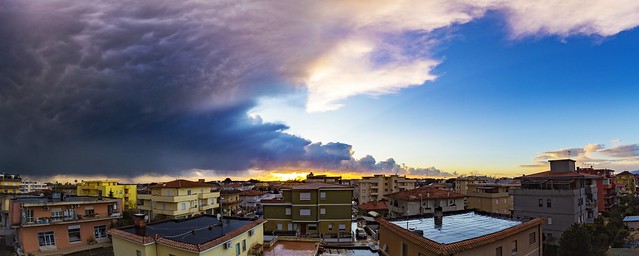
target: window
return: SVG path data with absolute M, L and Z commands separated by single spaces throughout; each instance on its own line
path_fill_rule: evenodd
M 496 203 L 498 206 L 499 203 L 499 199 L 496 199 Z
M 339 224 L 338 229 L 339 227 L 339 231 L 345 231 L 346 229 L 346 225 L 344 224 Z
M 291 231 L 293 230 L 293 226 L 292 223 L 288 223 L 287 228 L 290 232 Z
M 543 207 L 543 199 L 538 199 L 538 203 L 539 207 Z
M 402 243 L 402 248 L 401 252 L 402 256 L 408 256 L 408 245 L 404 243 Z
M 211 205 L 214 205 L 215 203 L 215 199 L 213 198 L 210 199 Z
M 504 198 L 504 203 L 507 203 L 507 198 Z
M 200 190 L 200 194 L 203 194 L 204 193 L 204 189 L 202 187 Z
M 529 244 L 531 245 L 535 243 L 536 241 L 536 234 L 537 233 L 533 232 L 529 234 Z
M 94 209 L 85 209 L 85 216 L 92 217 L 95 215 Z
M 546 203 L 547 201 L 547 207 L 549 207 L 550 209 L 551 205 L 551 199 L 547 199 Z
M 29 209 L 27 210 L 26 211 L 26 218 L 28 223 L 31 223 L 35 221 L 34 215 L 34 211 L 33 209 Z
M 518 250 L 517 249 L 517 240 L 513 240 L 512 243 L 512 254 L 516 254 Z
M 140 250 L 136 250 L 136 256 L 142 256 L 142 254 Z
M 328 231 L 332 231 L 333 227 L 333 225 L 332 224 L 328 224 Z
M 286 216 L 287 215 L 291 215 L 291 208 L 286 208 L 285 211 Z
M 78 225 L 68 226 L 68 232 L 69 242 L 77 242 L 81 241 L 80 226 Z
M 549 217 L 547 219 L 548 224 L 551 225 L 552 223 L 552 219 L 553 218 Z
M 240 247 L 240 243 L 236 243 L 236 247 L 235 245 L 236 251 L 236 256 L 239 256 L 241 254 Z
M 322 199 L 326 199 L 326 192 L 320 192 L 320 198 Z
M 300 200 L 311 200 L 311 194 L 308 192 L 304 193 L 300 193 Z
M 39 246 L 55 246 L 55 239 L 53 230 L 48 232 L 39 232 L 38 235 Z
M 105 238 L 107 237 L 106 226 L 107 225 L 103 225 L 101 226 L 95 226 L 94 229 L 94 237 L 97 238 Z
M 498 256 L 502 256 L 502 247 L 500 246 L 501 247 L 497 247 L 495 251 L 495 255 Z
M 60 208 L 53 208 L 51 214 L 52 218 L 62 218 L 63 214 L 62 209 Z
M 310 216 L 311 214 L 311 210 L 309 209 L 300 209 L 300 216 Z
M 308 230 L 311 231 L 317 231 L 317 225 L 315 224 L 309 224 L 308 226 Z
M 243 252 L 246 251 L 246 239 L 242 240 L 242 250 Z
M 281 231 L 283 229 L 283 225 L 280 223 L 278 223 L 277 226 L 277 230 Z
M 181 210 L 186 210 L 186 203 L 182 203 L 181 206 Z
M 321 208 L 320 210 L 320 214 L 326 214 L 326 209 L 325 208 Z
M 191 195 L 192 194 L 192 190 L 187 190 L 187 195 Z

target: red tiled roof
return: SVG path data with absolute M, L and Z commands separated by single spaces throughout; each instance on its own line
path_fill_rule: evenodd
M 240 194 L 240 196 L 260 196 L 266 194 L 266 192 L 257 190 L 245 190 L 247 191 L 242 191 Z
M 373 202 L 369 202 L 359 205 L 358 208 L 365 211 L 388 210 L 387 202 L 385 201 L 371 201 Z
M 554 177 L 573 177 L 594 178 L 601 178 L 601 176 L 582 173 L 572 172 L 556 172 L 547 171 L 543 172 L 527 175 L 522 176 L 521 178 L 535 178 Z
M 420 246 L 438 255 L 448 255 L 478 247 L 495 242 L 535 226 L 542 224 L 544 220 L 541 218 L 537 218 L 513 227 L 501 231 L 486 235 L 449 244 L 441 244 L 422 236 L 418 235 L 390 222 L 381 217 L 376 219 L 379 224 L 392 232 L 405 239 L 410 240 L 416 243 Z
M 154 242 L 178 248 L 196 252 L 200 252 L 211 248 L 221 244 L 257 226 L 266 222 L 267 220 L 263 218 L 260 218 L 244 226 L 229 232 L 222 236 L 210 241 L 200 244 L 194 244 L 183 242 L 181 242 L 165 238 L 156 234 L 154 237 L 145 237 L 117 229 L 111 229 L 107 232 L 112 235 L 140 244 L 146 244 Z
M 158 184 L 150 186 L 150 188 L 177 188 L 196 187 L 211 187 L 212 185 L 207 183 L 195 182 L 182 179 L 179 179 L 172 181 Z
M 462 198 L 466 196 L 458 193 L 440 189 L 432 187 L 421 187 L 419 188 L 402 191 L 385 195 L 388 197 L 395 199 L 403 200 L 408 201 L 420 201 L 420 194 L 422 200 L 431 199 L 441 199 Z
M 292 185 L 291 184 L 290 189 L 297 190 L 312 190 L 324 188 L 341 188 L 352 189 L 352 187 L 350 186 L 343 185 L 331 183 L 315 182 L 312 183 L 301 183 L 298 185 Z

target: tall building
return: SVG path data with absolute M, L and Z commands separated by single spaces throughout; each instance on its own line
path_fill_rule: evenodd
M 521 181 L 521 188 L 511 190 L 514 200 L 514 216 L 521 218 L 536 217 L 541 217 L 546 220 L 543 226 L 545 242 L 556 243 L 563 232 L 575 223 L 590 222 L 598 215 L 597 179 L 601 179 L 601 176 L 576 172 L 574 160 L 568 159 L 550 160 L 550 171 L 519 177 Z
M 212 190 L 210 185 L 202 181 L 196 182 L 180 179 L 150 186 L 150 194 L 138 194 L 138 199 L 140 203 L 137 208 L 142 212 L 150 215 L 152 219 L 157 217 L 174 219 L 187 218 L 197 214 L 213 214 L 219 212 L 213 209 L 219 208 L 219 201 L 220 193 Z
M 241 210 L 240 206 L 241 202 L 240 194 L 241 196 L 242 191 L 238 189 L 223 189 L 220 193 L 220 206 L 223 214 L 227 216 L 233 216 Z
M 329 183 L 321 183 L 304 183 L 286 188 L 280 189 L 284 197 L 280 199 L 264 200 L 261 201 L 264 212 L 264 216 L 268 221 L 265 225 L 266 232 L 284 232 L 303 235 L 331 237 L 340 236 L 338 237 L 350 236 L 351 232 L 352 206 L 352 200 L 353 189 L 352 187 Z
M 485 183 L 489 182 L 489 181 L 488 177 L 482 176 L 464 176 L 460 177 L 457 177 L 454 182 L 454 191 L 461 194 L 466 195 L 466 194 L 468 190 L 468 185 L 473 184 L 478 184 Z
M 332 183 L 341 184 L 342 181 L 342 177 L 340 176 L 317 175 L 315 175 L 311 172 L 306 176 L 306 180 L 303 182 L 310 183 L 315 182 Z
M 240 207 L 245 210 L 248 211 L 256 211 L 261 206 L 260 202 L 262 198 L 266 193 L 267 192 L 255 190 L 245 190 L 247 191 L 243 191 L 239 194 L 240 200 Z
M 415 188 L 415 181 L 405 177 L 407 176 L 391 175 L 387 176 L 383 175 L 373 175 L 375 176 L 363 177 L 358 182 L 358 203 L 361 204 L 373 201 L 377 201 L 385 199 L 385 195 Z
M 613 174 L 615 170 L 605 169 L 583 168 L 578 167 L 577 170 L 578 172 L 583 173 L 594 175 L 598 175 L 603 178 L 597 180 L 598 197 L 598 208 L 600 212 L 609 211 L 616 203 L 616 187 Z
M 542 219 L 538 218 L 530 220 L 517 220 L 492 217 L 473 212 L 457 213 L 444 216 L 441 212 L 432 217 L 420 217 L 397 220 L 388 220 L 381 218 L 376 219 L 380 226 L 378 234 L 380 250 L 378 255 L 389 256 L 432 256 L 447 255 L 464 256 L 487 255 L 519 255 L 542 256 L 541 227 Z
M 118 229 L 113 229 L 108 232 L 112 235 L 113 252 L 115 256 L 154 256 L 158 255 L 169 256 L 236 256 L 261 255 L 264 238 L 263 225 L 266 220 L 262 219 L 254 220 L 224 217 L 221 221 L 212 215 L 203 215 L 191 218 L 178 220 L 167 220 L 148 224 L 144 222 L 144 214 L 136 215 L 135 225 Z
M 75 197 L 55 196 L 51 198 L 38 197 L 30 198 L 18 198 L 11 200 L 10 213 L 11 225 L 16 230 L 18 246 L 24 254 L 58 251 L 62 254 L 70 253 L 76 250 L 86 249 L 86 245 L 94 243 L 110 243 L 107 233 L 112 224 L 122 217 L 122 199 L 117 199 L 94 197 Z
M 44 190 L 50 190 L 51 188 L 46 184 L 41 183 L 37 181 L 22 181 L 19 189 L 20 193 L 27 193 L 38 192 Z
M 511 189 L 520 187 L 520 184 L 506 184 L 484 183 L 467 184 L 466 200 L 468 209 L 475 209 L 486 212 L 510 215 L 513 210 L 513 197 L 509 193 Z
M 20 175 L 16 174 L 12 174 L 0 173 L 0 193 L 5 193 L 14 194 L 19 193 L 20 185 L 22 181 Z
M 625 171 L 615 175 L 614 180 L 615 184 L 620 185 L 620 191 L 618 191 L 622 194 L 631 195 L 635 195 L 636 191 L 636 183 L 635 176 L 631 173 L 627 171 Z
M 97 180 L 93 181 L 83 181 L 77 186 L 76 191 L 76 196 L 98 196 L 118 198 L 122 199 L 124 206 L 128 209 L 135 209 L 137 206 L 137 185 L 133 184 L 119 184 L 117 180 Z
M 461 194 L 433 187 L 425 187 L 402 191 L 386 195 L 390 200 L 388 206 L 390 216 L 393 217 L 420 215 L 433 213 L 437 207 L 442 207 L 443 212 L 458 211 L 465 209 L 464 200 L 465 196 Z

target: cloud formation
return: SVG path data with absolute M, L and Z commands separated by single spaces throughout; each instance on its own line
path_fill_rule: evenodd
M 343 104 L 343 100 L 356 95 L 381 95 L 436 79 L 431 70 L 442 61 L 431 58 L 430 48 L 439 42 L 431 32 L 478 19 L 491 10 L 504 12 L 515 37 L 543 34 L 566 36 L 578 34 L 608 36 L 637 25 L 637 3 L 629 1 L 599 6 L 604 15 L 597 15 L 592 7 L 573 1 L 547 5 L 516 3 L 509 1 L 386 1 L 372 2 L 350 1 L 249 1 L 155 1 L 151 2 L 57 1 L 9 1 L 0 1 L 0 92 L 0 168 L 35 174 L 68 173 L 89 174 L 93 172 L 128 176 L 154 172 L 165 173 L 187 169 L 209 169 L 223 171 L 285 167 L 331 168 L 349 170 L 400 171 L 428 175 L 451 175 L 433 167 L 421 169 L 398 165 L 393 159 L 377 162 L 371 155 L 358 160 L 352 158 L 352 146 L 344 143 L 319 143 L 286 133 L 286 124 L 268 123 L 247 115 L 260 97 L 274 97 L 302 89 L 308 93 L 306 108 L 310 111 L 335 110 Z
M 521 167 L 528 168 L 548 167 L 547 160 L 570 158 L 576 160 L 580 164 L 584 166 L 592 166 L 598 168 L 607 168 L 617 170 L 632 170 L 639 169 L 639 144 L 630 144 L 606 147 L 604 144 L 589 144 L 581 148 L 572 148 L 564 149 L 542 152 L 538 155 L 534 157 L 534 164 L 521 165 Z

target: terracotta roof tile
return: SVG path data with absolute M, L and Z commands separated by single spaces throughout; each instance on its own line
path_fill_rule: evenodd
M 462 198 L 466 196 L 458 193 L 445 190 L 433 187 L 425 186 L 427 187 L 422 187 L 414 189 L 402 191 L 386 195 L 387 197 L 400 200 L 411 201 L 419 201 L 421 193 L 421 200 L 432 199 L 441 199 Z
M 173 181 L 158 184 L 150 186 L 150 188 L 178 188 L 197 187 L 209 187 L 213 186 L 207 183 L 195 182 L 182 179 L 178 179 Z
M 266 194 L 266 192 L 257 190 L 245 190 L 247 191 L 242 191 L 240 194 L 240 196 L 261 196 L 265 194 Z
M 358 208 L 365 211 L 385 210 L 389 209 L 388 208 L 387 203 L 386 201 L 371 201 L 373 202 L 369 202 L 359 205 Z

